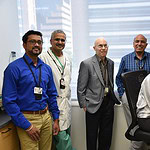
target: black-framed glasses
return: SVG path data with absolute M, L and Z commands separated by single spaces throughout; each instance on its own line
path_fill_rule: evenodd
M 32 44 L 33 45 L 35 45 L 37 42 L 38 45 L 42 45 L 43 43 L 43 41 L 39 40 L 38 41 L 34 40 L 28 40 L 30 41 L 26 41 Z

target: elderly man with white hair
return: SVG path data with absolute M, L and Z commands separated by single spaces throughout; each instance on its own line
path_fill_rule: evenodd
M 99 150 L 109 150 L 111 145 L 112 134 L 114 115 L 114 105 L 115 103 L 119 104 L 119 102 L 116 98 L 113 91 L 114 83 L 113 74 L 114 76 L 114 62 L 110 59 L 106 57 L 108 51 L 108 47 L 107 42 L 104 38 L 98 38 L 95 42 L 93 49 L 94 49 L 96 54 L 93 56 L 81 62 L 79 71 L 77 89 L 77 94 L 80 107 L 84 109 L 86 118 L 86 134 L 87 146 L 87 150 L 97 150 L 97 145 Z

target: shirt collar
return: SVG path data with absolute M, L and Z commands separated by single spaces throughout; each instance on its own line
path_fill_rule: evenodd
M 147 55 L 147 51 L 146 53 L 145 50 L 141 60 L 147 57 L 148 53 Z M 135 52 L 133 54 L 134 58 L 138 59 Z
M 96 57 L 99 63 L 103 62 L 102 61 L 98 55 L 96 53 Z M 104 61 L 106 62 L 106 65 L 108 61 L 106 56 Z
M 48 51 L 50 51 L 55 57 L 56 55 L 53 53 L 52 48 L 53 47 L 50 47 Z M 64 54 L 63 53 L 64 49 L 63 49 L 62 53 L 62 57 Z M 58 57 L 59 56 L 57 56 L 57 57 Z
M 24 56 L 27 61 L 30 65 L 33 65 L 33 62 L 31 58 L 25 53 Z M 44 63 L 38 56 L 38 60 L 37 67 L 42 65 Z

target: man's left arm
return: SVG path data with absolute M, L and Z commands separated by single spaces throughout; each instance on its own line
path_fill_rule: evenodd
M 55 119 L 53 125 L 53 135 L 57 135 L 58 134 L 60 130 L 59 125 L 59 119 Z
M 53 134 L 56 135 L 57 135 L 60 129 L 59 126 L 59 114 L 60 112 L 58 108 L 57 101 L 56 99 L 58 95 L 57 92 L 54 82 L 53 78 L 52 71 L 50 71 L 49 76 L 49 80 L 47 90 L 47 94 L 49 98 L 48 101 L 48 105 L 49 109 L 52 114 L 54 122 L 53 129 Z

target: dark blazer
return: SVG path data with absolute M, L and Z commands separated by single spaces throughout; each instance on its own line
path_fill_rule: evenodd
M 99 64 L 99 63 L 95 54 L 94 56 L 85 60 L 81 62 L 79 72 L 77 86 L 77 95 L 79 104 L 81 108 L 86 107 L 87 111 L 91 113 L 95 113 L 99 108 L 101 105 L 104 98 L 104 93 L 105 87 Z M 114 63 L 111 59 L 107 58 L 108 62 L 108 75 L 110 83 L 111 95 L 111 97 L 114 102 L 115 103 L 119 104 L 119 102 L 115 96 L 113 89 L 114 85 L 114 81 L 113 77 L 114 71 Z

